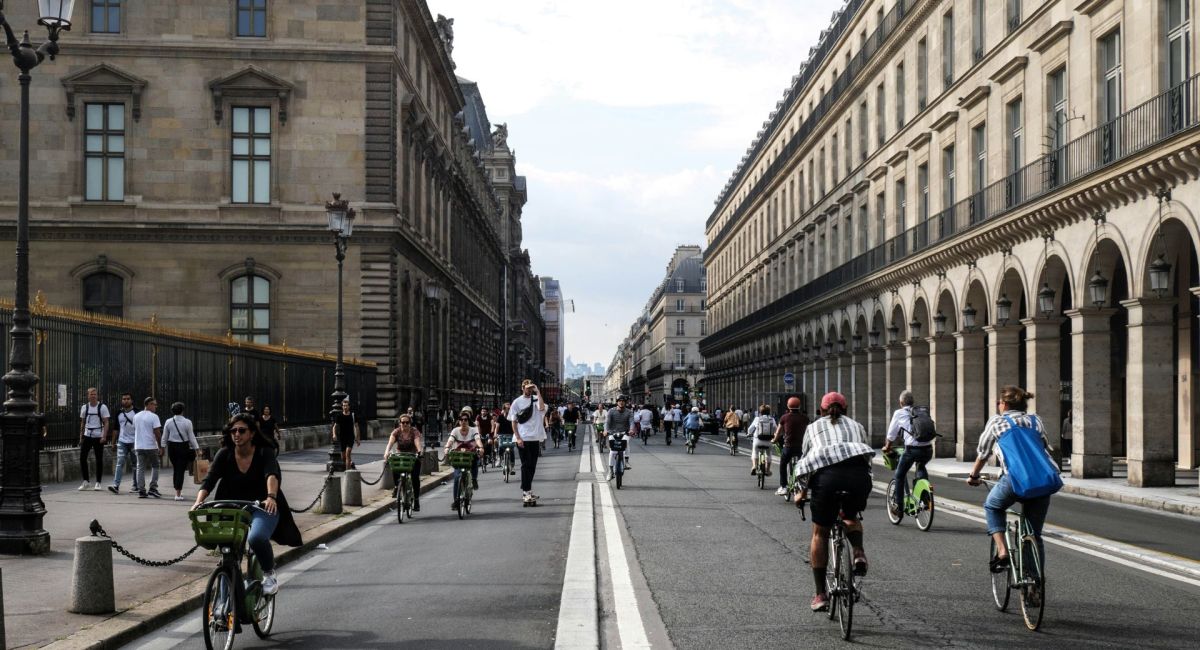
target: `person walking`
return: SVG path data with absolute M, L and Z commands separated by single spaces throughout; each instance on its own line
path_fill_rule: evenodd
M 423 439 L 420 430 L 413 426 L 411 413 L 405 413 L 399 417 L 397 428 L 391 432 L 383 456 L 385 463 L 393 451 L 397 453 L 409 453 L 417 455 L 409 475 L 414 495 L 413 512 L 420 512 L 421 458 Z M 393 478 L 398 485 L 399 475 L 394 473 Z
M 522 383 L 522 394 L 513 400 L 506 417 L 513 424 L 515 441 L 521 461 L 521 482 L 522 498 L 525 503 L 536 504 L 538 496 L 532 493 L 532 483 L 534 476 L 542 442 L 546 439 L 544 420 L 547 407 L 544 401 L 540 400 L 538 387 L 530 380 L 526 379 Z
M 360 435 L 356 420 L 356 416 L 351 410 L 351 403 L 348 396 L 342 400 L 340 413 L 336 415 L 331 435 L 334 442 L 338 443 L 340 448 L 345 469 L 355 469 L 352 459 L 352 450 L 355 445 L 361 445 Z
M 261 416 L 258 419 L 260 430 L 264 438 L 274 443 L 277 450 L 282 447 L 282 436 L 283 430 L 278 427 L 278 422 L 273 419 L 271 406 L 263 404 Z
M 138 488 L 139 498 L 161 498 L 158 488 L 159 469 L 162 452 L 160 445 L 162 431 L 160 418 L 157 414 L 157 401 L 153 396 L 144 399 L 144 409 L 134 416 L 135 440 L 135 452 L 137 459 L 137 466 L 135 474 L 135 484 Z
M 244 399 L 243 406 L 240 411 L 240 413 L 248 415 L 252 417 L 257 422 L 260 420 L 261 416 L 255 405 L 255 399 L 251 396 L 246 396 Z
M 779 428 L 775 436 L 774 442 L 781 445 L 780 464 L 780 485 L 776 492 L 778 496 L 786 496 L 789 476 L 787 470 L 792 459 L 800 459 L 804 435 L 810 423 L 808 416 L 801 409 L 801 400 L 797 397 L 790 397 L 787 403 L 788 412 L 781 416 Z
M 104 443 L 106 443 L 110 414 L 106 405 L 99 402 L 97 388 L 87 388 L 88 402 L 80 408 L 80 461 L 82 480 L 78 490 L 86 490 L 90 485 L 94 491 L 101 491 Z M 87 461 L 90 453 L 94 453 L 96 480 L 94 485 L 91 484 Z
M 141 488 L 136 480 L 135 434 L 134 419 L 136 412 L 133 407 L 133 399 L 130 393 L 126 392 L 121 394 L 121 406 L 117 416 L 117 433 L 113 438 L 113 444 L 116 455 L 113 484 L 107 489 L 114 494 L 119 494 L 121 481 L 124 473 L 128 470 L 133 480 L 133 488 L 135 492 L 140 492 Z
M 174 402 L 171 407 L 172 417 L 163 424 L 162 446 L 166 451 L 172 467 L 173 475 L 173 485 L 175 492 L 174 501 L 183 501 L 182 490 L 185 475 L 200 448 L 196 438 L 191 420 L 183 416 L 185 405 L 181 402 Z

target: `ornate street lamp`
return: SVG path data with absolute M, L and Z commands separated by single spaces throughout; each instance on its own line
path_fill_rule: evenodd
M 946 326 L 948 319 L 940 309 L 933 318 L 936 336 L 940 337 L 944 335 L 946 330 Z
M 1098 268 L 1089 281 L 1088 285 L 1089 293 L 1093 306 L 1097 307 L 1101 307 L 1107 302 L 1107 291 L 1109 283 Z
M 333 234 L 338 268 L 337 285 L 337 355 L 334 377 L 334 387 L 330 415 L 331 423 L 335 422 L 337 416 L 341 411 L 341 403 L 347 396 L 345 389 L 345 375 L 343 359 L 343 266 L 349 238 L 352 232 L 355 214 L 348 201 L 342 199 L 340 193 L 334 191 L 333 200 L 325 203 L 329 231 Z M 344 461 L 338 443 L 333 442 L 330 449 L 327 471 L 345 471 Z
M 825 355 L 828 356 L 832 355 L 833 345 L 831 341 L 827 341 L 824 346 Z
M 837 342 L 838 352 L 840 355 L 846 351 L 846 341 L 840 338 Z
M 437 392 L 437 326 L 436 322 L 438 305 L 443 295 L 443 290 L 440 284 L 432 278 L 425 284 L 425 295 L 429 308 L 429 345 L 427 352 L 429 362 L 427 398 L 425 408 L 427 414 L 426 419 L 426 444 L 439 445 L 440 421 L 438 414 L 440 407 L 440 402 Z M 430 438 L 431 433 L 434 437 Z
M 895 326 L 889 326 L 887 330 L 889 338 L 889 343 L 894 343 L 898 342 L 899 328 Z
M 909 324 L 910 334 L 910 339 L 916 339 L 920 338 L 921 332 L 921 323 L 914 318 Z
M 1171 194 L 1169 189 L 1163 189 L 1156 193 L 1159 199 L 1158 212 L 1158 237 L 1160 248 L 1160 252 L 1156 259 L 1149 265 L 1149 278 L 1152 289 L 1159 298 L 1163 297 L 1169 289 L 1169 279 L 1172 267 L 1166 258 L 1166 248 L 1164 235 L 1162 227 L 1162 214 L 1164 201 L 1170 201 Z
M 977 311 L 969 302 L 967 305 L 961 312 L 964 331 L 971 331 L 975 328 Z
M 869 346 L 873 348 L 879 347 L 881 340 L 881 332 L 874 329 L 868 332 L 868 336 Z
M 0 553 L 41 555 L 50 551 L 50 535 L 43 527 L 45 505 L 41 498 L 40 456 L 44 415 L 38 412 L 32 391 L 40 378 L 32 371 L 33 337 L 29 307 L 29 189 L 30 71 L 49 57 L 52 61 L 59 52 L 58 42 L 60 32 L 69 30 L 74 0 L 43 0 L 39 4 L 39 23 L 47 29 L 48 39 L 35 49 L 29 40 L 28 31 L 19 42 L 3 13 L 4 3 L 0 0 L 0 20 L 14 64 L 19 69 L 19 173 L 17 193 L 16 260 L 15 295 L 8 373 L 2 379 L 8 390 L 0 425 L 3 450 L 0 459 Z
M 857 334 L 852 336 L 852 347 L 855 352 L 862 350 L 862 343 L 863 337 Z
M 1037 295 L 1038 299 L 1039 310 L 1045 318 L 1049 318 L 1054 310 L 1054 303 L 1056 295 L 1055 291 L 1049 287 L 1048 283 L 1044 283 Z
M 1010 320 L 1011 314 L 1012 301 L 1007 298 L 1006 294 L 1002 293 L 1001 297 L 995 303 L 997 315 L 997 321 L 1003 326 L 1007 325 L 1008 321 Z

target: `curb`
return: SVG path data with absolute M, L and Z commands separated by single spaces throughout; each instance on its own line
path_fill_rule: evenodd
M 181 586 L 157 596 L 152 600 L 114 614 L 63 639 L 55 641 L 43 647 L 54 650 L 103 650 L 116 649 L 172 622 L 189 612 L 197 610 L 201 607 L 204 589 L 209 577 L 205 574 Z M 395 500 L 381 490 L 379 495 L 354 512 L 338 515 L 306 531 L 306 538 L 302 546 L 281 551 L 276 556 L 277 566 L 281 567 L 298 560 L 321 544 L 327 543 L 352 532 L 389 512 Z M 443 481 L 450 477 L 452 471 L 444 470 L 422 478 L 421 495 L 441 486 Z

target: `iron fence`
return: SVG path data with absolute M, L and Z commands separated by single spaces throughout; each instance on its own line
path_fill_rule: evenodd
M 34 313 L 34 372 L 40 377 L 34 396 L 46 418 L 47 432 L 44 448 L 74 447 L 78 442 L 78 413 L 90 386 L 98 389 L 101 399 L 115 416 L 122 392 L 130 392 L 139 411 L 144 397 L 157 397 L 162 414 L 172 402 L 182 402 L 197 431 L 217 431 L 228 417 L 227 405 L 253 395 L 259 408 L 269 405 L 281 426 L 301 426 L 328 421 L 335 361 L 321 355 L 186 333 L 62 310 L 42 308 Z M 351 362 L 345 364 L 347 390 L 360 416 L 372 420 L 376 414 L 376 369 L 370 364 Z M 0 349 L 6 362 L 10 352 L 11 307 L 0 306 Z

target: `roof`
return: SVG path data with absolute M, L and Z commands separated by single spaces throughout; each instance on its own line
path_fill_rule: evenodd
M 475 144 L 475 150 L 482 152 L 492 150 L 491 126 L 478 84 L 462 77 L 457 77 L 464 96 L 465 102 L 463 113 L 466 126 Z

